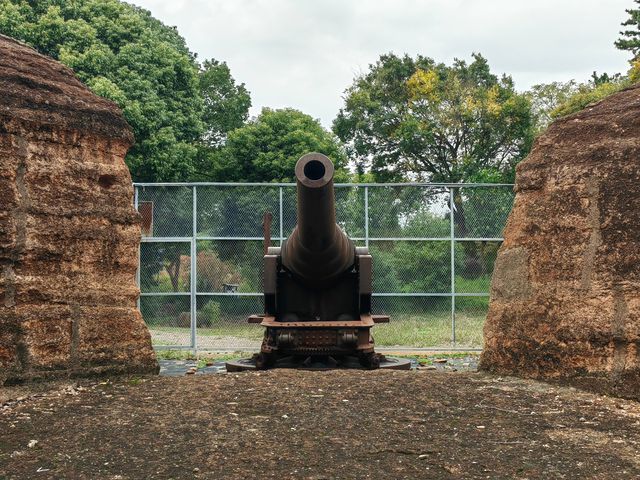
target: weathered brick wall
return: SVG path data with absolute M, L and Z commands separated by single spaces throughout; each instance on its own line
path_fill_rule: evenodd
M 489 313 L 485 328 L 485 349 L 481 361 L 482 368 L 502 373 L 544 378 L 572 377 L 584 384 L 600 381 L 606 390 L 640 398 L 640 85 L 616 94 L 578 113 L 555 122 L 537 141 L 529 157 L 517 167 L 515 204 L 508 220 L 493 276 Z
M 132 205 L 132 184 L 124 157 L 133 140 L 131 131 L 114 104 L 93 94 L 64 66 L 7 37 L 0 36 L 0 233 L 0 383 L 52 376 L 109 372 L 156 372 L 158 367 L 147 329 L 136 306 L 138 291 L 135 280 L 140 233 L 138 216 Z

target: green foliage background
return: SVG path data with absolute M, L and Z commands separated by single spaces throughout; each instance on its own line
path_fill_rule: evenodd
M 196 143 L 203 133 L 202 111 L 203 105 L 198 83 L 198 67 L 184 40 L 175 29 L 166 26 L 152 17 L 148 11 L 116 0 L 43 0 L 36 2 L 21 0 L 0 0 L 0 32 L 26 42 L 41 52 L 58 60 L 70 67 L 93 91 L 118 103 L 133 128 L 136 142 L 126 159 L 135 180 L 182 180 L 192 177 L 195 172 Z
M 322 127 L 319 121 L 295 109 L 283 109 L 273 110 L 265 107 L 259 116 L 237 129 L 230 132 L 223 149 L 213 153 L 211 163 L 213 177 L 227 181 L 260 182 L 283 181 L 281 182 L 295 181 L 294 170 L 295 164 L 300 157 L 309 152 L 320 152 L 331 158 L 336 168 L 335 181 L 344 181 L 348 179 L 346 154 L 338 139 Z
M 481 170 L 495 171 L 507 179 L 512 179 L 515 164 L 528 153 L 534 134 L 530 103 L 527 97 L 516 92 L 511 78 L 505 75 L 500 78 L 491 72 L 486 58 L 474 53 L 472 63 L 456 60 L 449 66 L 420 55 L 415 58 L 405 55 L 401 57 L 391 53 L 383 55 L 364 74 L 356 78 L 346 92 L 345 103 L 333 124 L 334 131 L 347 145 L 349 154 L 359 165 L 360 172 L 369 169 L 377 180 L 416 180 L 442 182 L 468 181 Z

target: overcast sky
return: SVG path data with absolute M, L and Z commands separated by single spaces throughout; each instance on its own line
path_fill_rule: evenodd
M 616 50 L 613 44 L 627 15 L 624 10 L 635 4 L 630 0 L 128 0 L 151 11 L 154 16 L 169 25 L 175 25 L 201 60 L 212 58 L 227 62 L 236 81 L 245 83 L 251 94 L 253 106 L 250 114 L 255 115 L 265 106 L 274 108 L 294 107 L 317 118 L 328 128 L 342 105 L 342 95 L 353 79 L 385 52 L 420 54 L 448 63 L 454 58 L 469 59 L 472 52 L 482 53 L 488 60 L 493 72 L 511 74 L 519 91 L 538 83 L 572 79 L 587 80 L 593 70 L 612 73 L 628 70 L 629 53 Z

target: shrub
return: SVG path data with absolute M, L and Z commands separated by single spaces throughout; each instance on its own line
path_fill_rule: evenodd
M 234 266 L 221 260 L 215 251 L 202 249 L 197 255 L 198 277 L 198 291 L 205 292 L 221 292 L 224 284 L 239 284 L 242 279 L 240 274 Z
M 577 93 L 572 96 L 564 103 L 560 105 L 551 112 L 551 117 L 555 119 L 580 111 L 591 104 L 599 101 L 612 94 L 621 90 L 630 84 L 630 80 L 615 82 L 607 82 L 596 86 L 588 85 L 584 85 L 580 86 Z
M 210 299 L 197 313 L 197 323 L 198 327 L 210 328 L 219 322 L 221 317 L 220 304 L 216 301 Z

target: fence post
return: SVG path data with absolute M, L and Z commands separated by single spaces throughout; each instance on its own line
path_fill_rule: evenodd
M 194 184 L 192 188 L 192 227 L 190 265 L 190 312 L 191 346 L 195 355 L 197 352 L 197 246 L 196 242 L 197 232 L 197 188 Z
M 456 340 L 456 321 L 455 306 L 456 302 L 455 289 L 455 218 L 455 204 L 454 199 L 455 191 L 455 187 L 449 187 L 450 197 L 450 259 L 451 263 L 450 267 L 451 279 L 451 333 L 452 345 L 455 346 Z
M 136 284 L 141 291 L 140 279 L 141 259 L 141 241 L 138 246 L 138 260 L 136 272 Z M 134 208 L 137 213 L 138 211 L 139 201 L 138 194 L 139 196 L 138 187 L 134 185 Z M 140 310 L 140 293 L 137 298 L 136 305 L 137 303 L 137 309 Z
M 369 187 L 365 185 L 364 190 L 364 216 L 365 224 L 364 222 L 365 232 L 365 245 L 368 249 L 369 245 L 369 191 Z
M 279 188 L 279 246 L 282 246 L 283 240 L 283 188 L 281 185 Z

